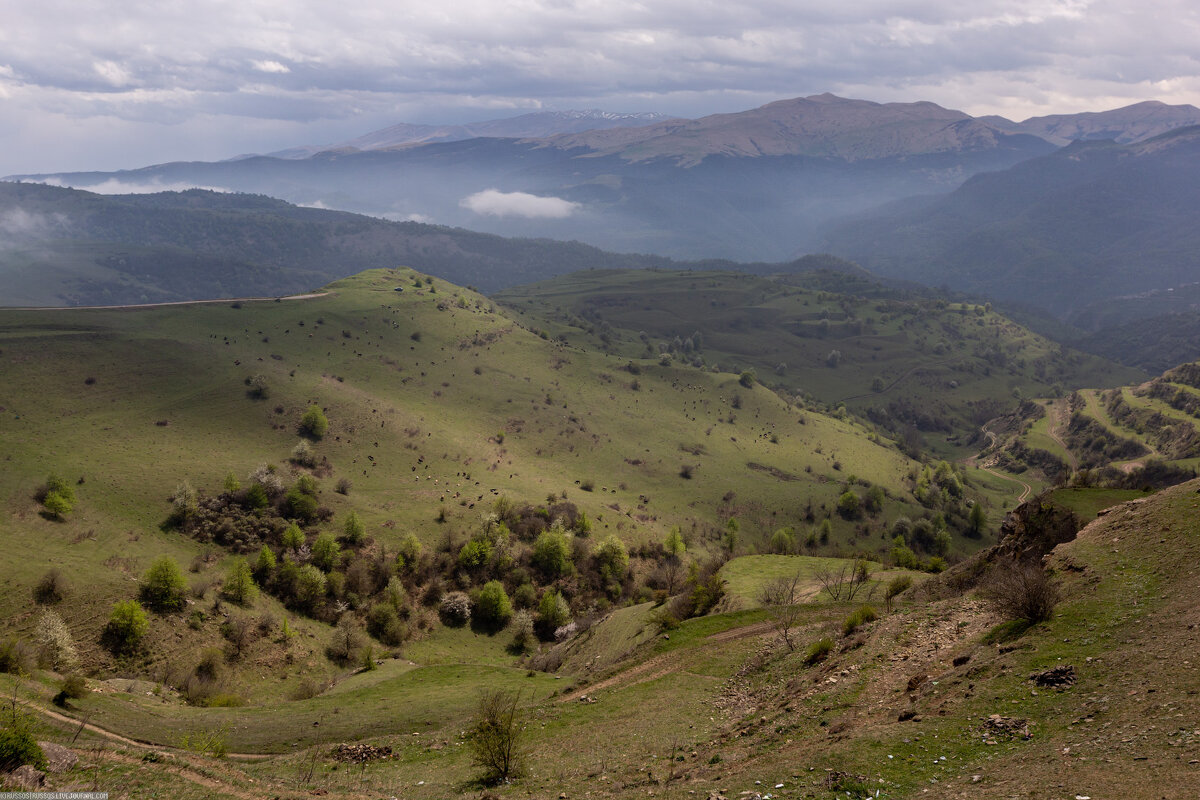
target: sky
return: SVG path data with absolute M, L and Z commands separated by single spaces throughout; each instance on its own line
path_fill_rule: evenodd
M 1187 0 L 441 0 L 437 2 L 330 0 L 0 0 L 0 174 L 129 168 L 176 160 L 210 160 L 301 145 L 340 142 L 395 123 L 468 122 L 548 110 L 654 111 L 689 117 L 748 109 L 776 100 L 825 92 L 881 102 L 926 100 L 973 114 L 1000 114 L 1016 120 L 1043 114 L 1104 110 L 1146 100 L 1200 105 L 1200 4 Z

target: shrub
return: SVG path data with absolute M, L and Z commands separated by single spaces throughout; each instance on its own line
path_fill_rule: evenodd
M 135 600 L 116 602 L 104 631 L 103 640 L 106 646 L 116 654 L 127 654 L 138 651 L 149 626 L 148 619 L 142 606 Z
M 888 584 L 885 591 L 885 599 L 888 609 L 890 610 L 893 599 L 904 592 L 912 586 L 912 580 L 911 576 L 905 575 L 894 577 Z
M 301 439 L 293 449 L 290 456 L 290 460 L 297 465 L 312 468 L 316 463 L 314 450 L 310 442 L 306 439 Z
M 36 664 L 36 654 L 33 648 L 21 639 L 11 638 L 0 644 L 0 673 L 20 674 L 32 672 Z
M 45 610 L 40 617 L 35 630 L 35 636 L 40 648 L 41 661 L 55 670 L 70 669 L 78 665 L 78 653 L 72 637 L 63 619 L 55 611 Z
M 806 664 L 811 665 L 815 664 L 823 660 L 833 651 L 835 644 L 832 638 L 825 637 L 811 644 L 806 653 L 804 660 Z
M 69 699 L 81 699 L 87 696 L 89 692 L 85 679 L 76 673 L 65 677 L 60 686 L 60 690 L 52 699 L 53 703 L 61 707 L 66 707 Z
M 984 594 L 998 612 L 1012 620 L 1024 620 L 1034 624 L 1050 619 L 1060 598 L 1060 588 L 1040 564 L 1010 562 L 995 568 L 985 587 Z
M 361 651 L 365 644 L 363 634 L 351 614 L 343 614 L 339 620 L 326 650 L 326 654 L 329 659 L 343 666 L 361 660 Z
M 139 587 L 140 599 L 152 610 L 163 613 L 181 610 L 186 604 L 185 598 L 187 587 L 181 569 L 171 557 L 164 556 L 155 561 L 145 574 Z
M 258 594 L 258 589 L 253 578 L 251 569 L 245 558 L 239 557 L 234 560 L 223 584 L 222 591 L 227 598 L 241 606 L 247 606 L 255 600 Z M 261 563 L 263 557 L 261 551 L 259 558 Z M 265 548 L 267 553 L 270 553 L 269 549 Z M 273 567 L 273 555 L 271 559 Z
M 444 624 L 450 627 L 462 627 L 470 621 L 471 615 L 471 600 L 464 592 L 454 591 L 449 593 L 442 597 L 438 608 L 439 616 Z
M 478 571 L 486 565 L 491 556 L 492 549 L 490 543 L 484 539 L 472 539 L 461 548 L 458 555 L 458 565 L 468 571 Z
M 329 572 L 336 566 L 341 554 L 340 546 L 332 534 L 323 531 L 316 539 L 312 546 L 310 559 L 312 564 L 324 572 Z
M 0 730 L 0 773 L 13 771 L 26 764 L 43 771 L 47 769 L 46 757 L 34 737 L 27 719 L 24 714 L 20 714 L 14 711 L 11 717 Z
M 515 655 L 523 654 L 532 649 L 536 640 L 533 617 L 527 610 L 521 609 L 513 615 L 508 627 L 512 637 L 508 650 Z
M 546 591 L 539 604 L 538 609 L 537 629 L 540 637 L 546 640 L 552 639 L 555 630 L 567 624 L 571 618 L 569 606 L 557 591 L 551 589 Z
M 864 605 L 857 609 L 847 617 L 843 624 L 843 635 L 849 635 L 862 626 L 877 619 L 878 617 L 877 613 L 872 606 Z
M 519 711 L 519 693 L 493 689 L 483 689 L 468 739 L 474 763 L 483 768 L 482 782 L 493 784 L 505 782 L 520 775 L 523 770 L 524 753 L 521 744 L 523 729 L 521 715 Z
M 325 436 L 328 431 L 329 425 L 327 417 L 319 406 L 311 405 L 302 416 L 299 426 L 300 433 L 315 439 L 319 439 Z
M 33 588 L 32 595 L 36 602 L 43 605 L 52 605 L 61 602 L 69 590 L 69 584 L 58 568 L 51 568 L 42 577 Z
M 474 605 L 474 619 L 486 626 L 490 626 L 498 629 L 506 625 L 513 614 L 513 609 L 509 598 L 501 582 L 494 580 L 485 584 L 479 592 Z
M 549 579 L 553 580 L 569 573 L 572 567 L 571 556 L 571 548 L 566 534 L 560 529 L 553 527 L 542 532 L 536 540 L 531 558 L 532 563 Z
M 400 619 L 394 604 L 389 601 L 372 606 L 366 616 L 366 624 L 368 633 L 378 640 L 390 646 L 397 646 L 403 643 L 407 636 L 408 632 L 406 627 Z

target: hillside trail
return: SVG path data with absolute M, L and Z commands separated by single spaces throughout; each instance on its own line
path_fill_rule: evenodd
M 245 302 L 264 302 L 287 301 L 314 299 L 330 295 L 332 292 L 325 291 L 303 294 L 274 297 L 247 297 L 201 300 L 175 301 L 155 303 L 94 306 L 52 306 L 44 307 L 22 306 L 0 307 L 7 311 L 55 311 L 78 310 L 114 310 L 143 309 L 174 306 L 214 304 Z
M 151 751 L 165 752 L 180 755 L 186 752 L 177 748 L 136 740 L 90 722 L 55 711 L 23 698 L 15 698 L 18 703 L 36 713 L 75 728 L 80 728 L 115 743 L 132 748 Z M 270 757 L 270 754 L 252 753 L 227 753 L 226 758 L 248 761 L 262 760 Z
M 1033 487 L 1024 481 L 1012 476 L 998 471 L 993 468 L 996 462 L 994 456 L 982 461 L 985 453 L 996 446 L 999 438 L 989 427 L 993 420 L 989 420 L 979 429 L 988 439 L 988 443 L 980 452 L 961 460 L 964 465 L 977 468 L 1003 480 L 1016 483 L 1021 486 L 1023 490 L 1017 499 L 1017 505 L 1024 503 L 1033 492 Z
M 655 680 L 677 672 L 688 672 L 683 667 L 682 653 L 674 651 L 655 656 L 643 662 L 624 669 L 602 680 L 561 696 L 559 702 L 577 701 L 598 691 L 617 688 L 626 688 Z M 706 637 L 706 642 L 725 642 L 773 633 L 776 625 L 770 621 L 743 626 L 712 634 Z
M 1078 470 L 1078 459 L 1068 446 L 1062 437 L 1062 433 L 1068 425 L 1066 402 L 1059 400 L 1053 403 L 1048 410 L 1049 417 L 1047 428 L 1047 435 L 1061 447 L 1066 454 L 1069 467 L 1073 473 Z
M 241 787 L 240 783 L 254 783 L 256 779 L 251 778 L 229 763 L 206 759 L 203 764 L 195 763 L 193 754 L 176 748 L 161 746 L 135 740 L 99 726 L 58 712 L 22 698 L 15 698 L 17 702 L 33 712 L 73 727 L 99 736 L 108 742 L 147 753 L 164 753 L 184 763 L 149 762 L 114 750 L 101 750 L 91 747 L 86 748 L 90 757 L 128 765 L 144 765 L 149 768 L 168 772 L 213 792 L 246 800 L 261 798 L 264 790 L 284 788 L 264 785 L 258 791 L 249 791 Z M 266 756 L 255 754 L 227 753 L 226 758 L 245 760 L 258 760 Z M 68 745 L 77 750 L 83 746 Z

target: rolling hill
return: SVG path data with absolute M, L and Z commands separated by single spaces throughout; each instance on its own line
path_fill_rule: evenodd
M 1017 398 L 1138 380 L 1142 373 L 1061 347 L 977 303 L 952 303 L 925 294 L 882 286 L 843 264 L 840 272 L 815 270 L 766 278 L 730 272 L 685 272 L 666 270 L 588 271 L 497 293 L 494 299 L 522 312 L 531 323 L 570 343 L 603 349 L 621 357 L 664 358 L 674 363 L 710 366 L 736 372 L 754 370 L 757 380 L 788 395 L 797 393 L 832 410 L 841 404 L 900 436 L 962 457 L 976 444 L 979 426 L 1017 404 Z M 812 263 L 837 265 L 836 258 Z

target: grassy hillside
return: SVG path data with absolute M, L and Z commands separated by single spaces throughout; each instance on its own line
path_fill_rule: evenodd
M 565 342 L 600 348 L 624 357 L 657 358 L 740 373 L 751 369 L 761 383 L 835 407 L 842 404 L 901 436 L 906 434 L 940 451 L 963 454 L 981 424 L 1014 406 L 1018 398 L 1139 379 L 1139 372 L 1064 348 L 1016 324 L 987 307 L 926 298 L 883 287 L 853 275 L 816 272 L 773 280 L 729 272 L 589 271 L 499 293 L 494 297 Z
M 1194 362 L 1179 366 L 1146 383 L 1104 390 L 1088 389 L 1073 393 L 1070 397 L 1026 404 L 1012 422 L 1006 435 L 996 437 L 994 449 L 1002 465 L 1017 472 L 1038 474 L 1051 481 L 1064 481 L 1073 476 L 1084 483 L 1101 482 L 1117 486 L 1165 485 L 1192 477 L 1200 463 L 1200 370 Z
M 42 617 L 30 593 L 51 568 L 68 583 L 59 610 L 80 651 L 81 664 L 99 675 L 129 674 L 176 686 L 182 671 L 202 667 L 205 647 L 233 647 L 232 625 L 253 623 L 221 677 L 222 697 L 274 702 L 319 688 L 346 672 L 324 656 L 340 613 L 364 625 L 384 599 L 398 608 L 406 655 L 427 668 L 471 664 L 513 670 L 503 637 L 453 631 L 437 622 L 438 596 L 456 589 L 476 591 L 491 577 L 535 605 L 550 591 L 561 593 L 571 618 L 592 619 L 608 608 L 680 592 L 688 578 L 687 564 L 715 556 L 775 552 L 891 557 L 898 532 L 921 560 L 940 554 L 953 561 L 982 545 L 967 516 L 977 502 L 994 525 L 1016 493 L 984 472 L 943 464 L 920 464 L 863 424 L 792 405 L 760 385 L 743 386 L 738 375 L 610 355 L 533 332 L 474 293 L 406 269 L 365 272 L 308 299 L 95 310 L 0 311 L 0 453 L 0 538 L 12 558 L 0 595 L 7 632 L 29 639 Z M 146 644 L 134 657 L 115 655 L 100 644 L 113 603 L 135 597 L 150 565 L 164 555 L 183 567 L 190 594 L 183 614 L 151 614 Z M 254 567 L 264 545 L 280 563 L 255 573 L 265 592 L 243 610 L 227 596 L 239 554 Z M 320 538 L 340 539 L 341 554 L 322 566 L 321 594 L 312 596 L 282 572 L 284 562 L 315 563 Z M 570 561 L 561 574 L 538 561 L 539 532 L 557 520 Z M 599 569 L 599 552 L 614 536 L 630 559 L 615 575 Z M 46 497 L 51 474 L 74 496 L 74 507 L 59 514 Z M 662 543 L 674 527 L 687 556 L 667 575 Z M 301 435 L 301 419 L 312 408 L 322 409 L 330 427 L 321 437 Z M 304 529 L 287 545 L 285 525 L 294 518 Z M 363 523 L 361 534 L 344 533 L 353 513 Z M 468 545 L 487 551 L 475 561 L 463 554 Z
M 650 623 L 647 606 L 632 606 L 611 616 L 579 644 L 575 663 L 595 662 L 624 645 L 623 656 L 572 682 L 535 674 L 507 679 L 523 688 L 528 771 L 513 785 L 494 788 L 496 796 L 721 796 L 943 798 L 967 796 L 1101 796 L 1107 791 L 1132 800 L 1162 797 L 1162 787 L 1192 785 L 1200 744 L 1190 721 L 1198 713 L 1188 652 L 1194 625 L 1195 562 L 1200 544 L 1196 482 L 1128 502 L 1112 493 L 1045 497 L 1026 514 L 1025 543 L 1037 539 L 1039 512 L 1062 503 L 1097 518 L 1047 559 L 1061 596 L 1048 620 L 1016 625 L 960 576 L 978 568 L 1001 576 L 1003 563 L 991 560 L 902 595 L 891 613 L 871 597 L 878 617 L 851 629 L 846 620 L 864 604 L 820 597 L 799 606 L 791 621 L 794 650 L 778 639 L 779 617 L 757 607 L 690 620 L 665 635 L 639 638 Z M 251 709 L 170 709 L 149 697 L 89 696 L 73 713 L 101 714 L 106 724 L 161 743 L 168 728 L 223 732 L 230 745 L 274 751 L 276 740 L 286 740 L 285 751 L 266 759 L 215 758 L 192 749 L 141 745 L 85 728 L 73 745 L 88 760 L 56 780 L 58 785 L 98 786 L 137 797 L 165 793 L 184 798 L 214 796 L 478 796 L 463 727 L 462 698 L 445 692 L 448 675 L 426 675 L 399 663 L 348 679 L 326 698 Z M 328 742 L 362 734 L 370 745 L 391 748 L 394 757 L 361 765 L 338 762 L 329 744 L 315 745 L 328 731 Z M 40 737 L 69 743 L 78 723 L 41 716 Z M 50 691 L 25 681 L 14 694 L 45 703 Z M 142 722 L 111 713 L 118 703 L 147 712 Z M 830 646 L 815 658 L 811 646 L 823 639 Z

